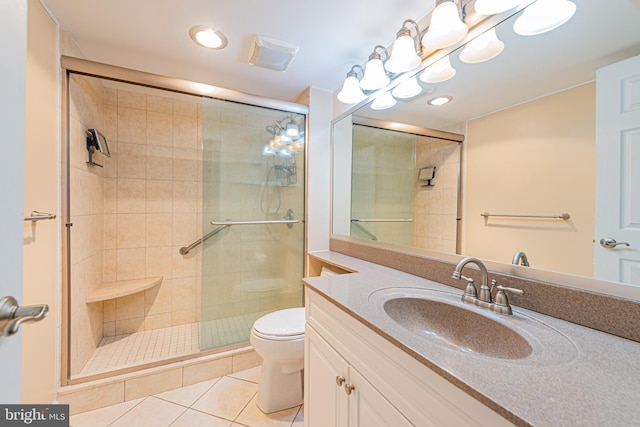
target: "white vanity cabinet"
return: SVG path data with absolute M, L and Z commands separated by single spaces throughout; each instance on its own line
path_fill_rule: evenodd
M 514 425 L 449 382 L 308 287 L 306 291 L 305 376 L 305 427 L 366 427 L 387 426 L 392 427 L 415 426 L 489 426 L 496 427 Z
M 313 386 L 306 390 L 308 397 L 305 409 L 305 420 L 307 426 L 315 427 L 325 426 L 348 427 L 382 427 L 387 426 L 408 427 L 413 425 L 367 381 L 359 372 L 347 363 L 311 326 L 306 329 L 306 346 L 308 357 L 308 376 L 305 382 Z

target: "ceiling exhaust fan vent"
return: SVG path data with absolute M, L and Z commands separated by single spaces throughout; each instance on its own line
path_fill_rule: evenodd
M 248 62 L 252 65 L 279 71 L 286 71 L 300 48 L 298 46 L 276 39 L 259 35 L 254 35 L 251 45 Z

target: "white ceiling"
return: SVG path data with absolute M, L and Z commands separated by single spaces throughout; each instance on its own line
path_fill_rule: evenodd
M 268 0 L 43 0 L 61 26 L 73 38 L 86 59 L 194 81 L 276 99 L 293 100 L 309 86 L 332 91 L 340 87 L 345 76 L 353 64 L 363 64 L 376 44 L 390 45 L 405 19 L 421 20 L 433 7 L 436 0 L 318 0 L 314 1 Z M 299 53 L 287 71 L 281 72 L 252 66 L 247 62 L 251 40 L 255 33 L 271 37 L 300 46 Z M 187 33 L 193 25 L 208 25 L 221 30 L 229 40 L 228 47 L 219 51 L 205 49 L 194 44 Z

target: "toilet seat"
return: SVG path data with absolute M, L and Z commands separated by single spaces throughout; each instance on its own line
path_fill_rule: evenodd
M 257 336 L 261 338 L 270 340 L 287 341 L 304 338 L 305 320 L 304 307 L 299 308 L 293 308 L 275 311 L 259 318 L 254 324 L 252 332 Z

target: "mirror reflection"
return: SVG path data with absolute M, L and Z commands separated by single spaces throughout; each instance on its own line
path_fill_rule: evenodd
M 420 82 L 424 95 L 399 100 L 391 109 L 379 110 L 367 105 L 334 124 L 334 189 L 333 234 L 443 252 L 470 255 L 490 260 L 523 265 L 523 253 L 532 268 L 640 285 L 640 228 L 640 201 L 634 198 L 640 178 L 638 149 L 640 118 L 637 114 L 623 124 L 616 122 L 620 104 L 630 106 L 625 114 L 640 110 L 640 76 L 640 59 L 640 32 L 636 31 L 640 16 L 640 4 L 629 0 L 602 2 L 575 1 L 577 9 L 571 20 L 557 29 L 534 37 L 515 34 L 514 23 L 522 11 L 495 27 L 495 36 L 505 44 L 503 50 L 490 60 L 478 63 L 460 60 L 464 46 L 452 52 L 442 64 L 455 70 L 455 76 L 445 81 Z M 461 135 L 462 144 L 416 134 L 415 127 Z M 604 237 L 631 244 L 606 247 L 598 243 Z M 428 104 L 429 99 L 446 97 L 451 101 L 439 106 Z M 608 206 L 616 206 L 618 211 L 607 214 Z

